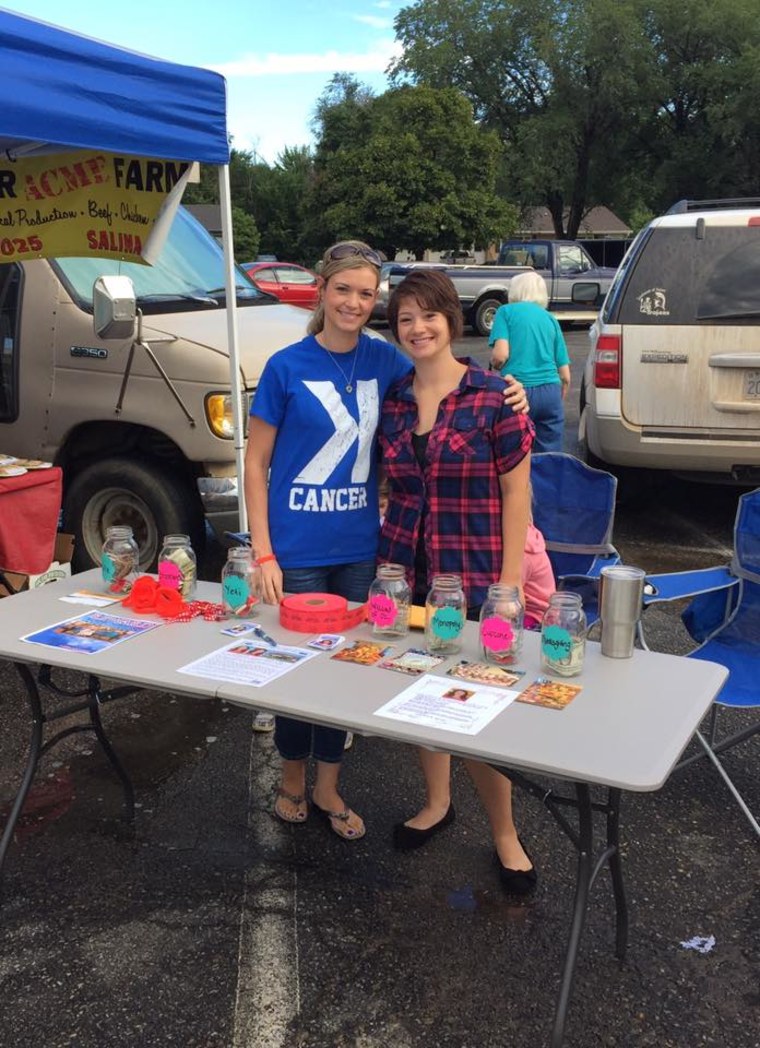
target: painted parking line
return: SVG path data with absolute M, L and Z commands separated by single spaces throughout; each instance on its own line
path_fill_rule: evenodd
M 233 1033 L 233 1048 L 286 1048 L 292 1041 L 291 1025 L 300 1010 L 300 995 L 297 920 L 297 876 L 283 854 L 292 850 L 291 839 L 286 828 L 277 824 L 270 814 L 269 806 L 279 780 L 279 757 L 270 736 L 251 732 L 249 768 L 248 831 L 256 842 L 261 858 L 247 871 L 242 899 L 239 935 L 238 974 Z

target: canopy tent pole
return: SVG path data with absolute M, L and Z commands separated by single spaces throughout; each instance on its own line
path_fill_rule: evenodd
M 225 273 L 227 329 L 234 441 L 238 492 L 239 531 L 247 531 L 247 516 L 244 493 L 244 474 L 245 432 L 242 402 L 243 388 L 239 363 L 239 348 L 233 235 L 232 226 L 229 165 L 220 165 L 218 171 Z

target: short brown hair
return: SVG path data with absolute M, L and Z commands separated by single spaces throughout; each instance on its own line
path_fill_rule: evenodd
M 401 299 L 413 298 L 421 309 L 443 314 L 447 319 L 452 341 L 460 338 L 463 332 L 463 323 L 462 308 L 455 286 L 449 277 L 442 270 L 420 268 L 411 271 L 393 291 L 390 297 L 387 310 L 387 320 L 394 337 L 398 340 L 398 317 Z

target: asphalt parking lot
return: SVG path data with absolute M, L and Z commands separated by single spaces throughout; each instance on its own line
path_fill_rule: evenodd
M 85 735 L 73 736 L 45 757 L 0 885 L 0 1028 L 7 1048 L 171 1048 L 539 1048 L 548 1042 L 574 882 L 574 851 L 538 801 L 519 793 L 518 822 L 540 874 L 536 898 L 522 904 L 501 894 L 490 860 L 485 820 L 461 767 L 454 771 L 458 821 L 418 853 L 399 855 L 390 848 L 391 825 L 413 811 L 421 788 L 414 753 L 379 739 L 358 738 L 345 763 L 345 793 L 369 825 L 363 841 L 345 845 L 312 818 L 303 827 L 285 828 L 269 815 L 277 764 L 270 737 L 252 734 L 250 711 L 145 691 L 106 707 L 103 721 L 135 783 L 139 805 L 134 825 L 121 820 L 121 793 L 96 745 Z M 568 1018 L 567 1047 L 756 1048 L 760 1043 L 758 850 L 748 825 L 713 771 L 701 761 L 674 775 L 661 792 L 625 796 L 621 832 L 632 922 L 628 958 L 615 961 L 611 893 L 605 876 L 595 885 Z M 737 492 L 667 481 L 618 513 L 614 538 L 625 560 L 656 571 L 725 561 Z M 24 696 L 10 664 L 0 662 L 0 810 L 16 792 L 29 729 Z M 756 738 L 726 757 L 730 772 L 756 812 L 760 809 Z M 688 650 L 677 608 L 649 613 L 650 646 L 666 652 Z M 575 372 L 585 350 L 585 331 L 568 336 Z M 213 549 L 204 573 L 216 579 L 222 552 Z M 471 339 L 467 351 L 483 353 L 483 340 Z

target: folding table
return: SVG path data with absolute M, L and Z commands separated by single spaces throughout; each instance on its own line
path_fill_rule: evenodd
M 512 779 L 538 793 L 578 852 L 574 905 L 551 1042 L 553 1048 L 562 1044 L 572 980 L 591 887 L 600 870 L 609 866 L 616 911 L 616 955 L 623 958 L 627 940 L 627 913 L 619 842 L 620 792 L 659 790 L 728 676 L 723 666 L 645 651 L 635 651 L 631 659 L 618 660 L 602 657 L 598 644 L 588 643 L 583 674 L 571 681 L 582 686 L 581 692 L 563 711 L 513 703 L 476 735 L 470 736 L 379 717 L 375 711 L 407 686 L 411 679 L 402 674 L 333 660 L 324 652 L 260 689 L 180 674 L 176 669 L 224 645 L 219 625 L 197 619 L 187 624 L 166 625 L 93 656 L 24 643 L 18 637 L 84 610 L 57 600 L 64 592 L 98 584 L 98 572 L 90 572 L 0 602 L 0 655 L 13 661 L 24 679 L 34 720 L 26 773 L 0 844 L 0 870 L 40 753 L 44 718 L 38 684 L 29 665 L 62 666 L 89 674 L 87 700 L 76 707 L 90 711 L 87 729 L 94 730 L 108 754 L 110 745 L 99 723 L 99 705 L 136 687 L 179 692 L 293 716 L 486 761 L 509 774 Z M 276 608 L 262 607 L 259 618 L 265 628 L 278 642 L 297 645 L 307 638 L 280 628 Z M 527 634 L 520 664 L 527 684 L 540 674 L 538 635 Z M 467 623 L 462 652 L 437 667 L 438 676 L 460 657 L 478 659 L 476 626 Z M 572 784 L 572 793 L 564 794 L 532 780 L 531 774 Z M 604 815 L 605 834 L 597 853 L 594 841 L 594 812 Z M 206 599 L 219 599 L 219 585 L 206 583 L 199 592 Z M 349 640 L 372 636 L 366 624 L 351 632 Z M 117 682 L 121 686 L 101 694 L 100 677 Z M 577 830 L 564 813 L 569 809 L 578 811 Z M 592 795 L 593 786 L 602 787 L 606 798 L 599 802 Z M 116 765 L 130 802 L 127 777 L 116 761 Z M 416 646 L 413 634 L 398 647 Z

